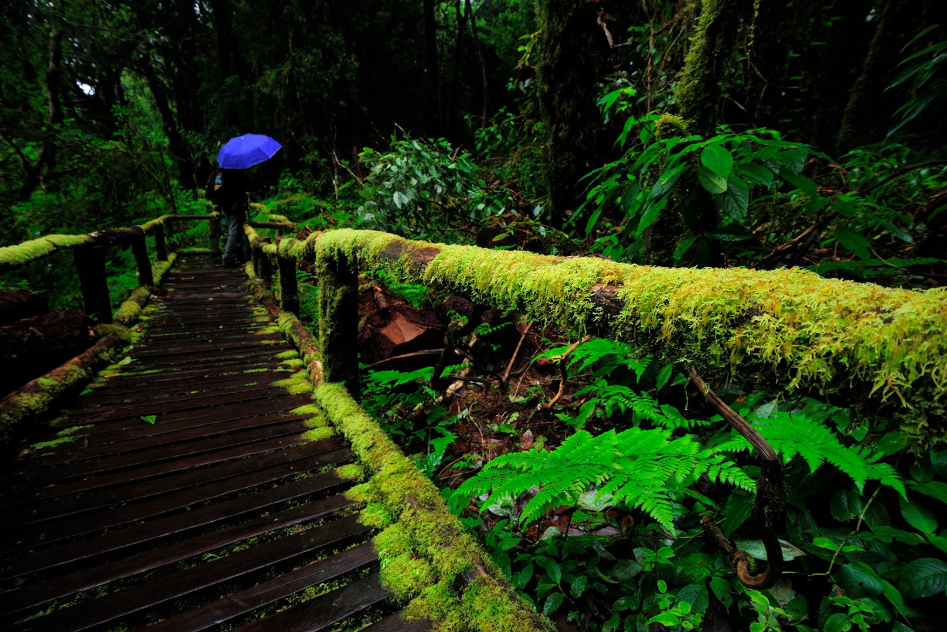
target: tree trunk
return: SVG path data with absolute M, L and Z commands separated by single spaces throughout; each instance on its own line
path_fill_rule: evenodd
M 424 0 L 423 6 L 427 63 L 427 69 L 429 80 L 431 100 L 430 109 L 431 123 L 434 137 L 440 135 L 441 123 L 441 111 L 440 88 L 438 60 L 435 4 L 435 0 Z
M 158 78 L 153 72 L 148 74 L 148 84 L 154 97 L 156 106 L 161 116 L 166 134 L 168 138 L 168 145 L 177 165 L 181 185 L 188 190 L 195 191 L 197 186 L 193 171 L 193 163 L 185 142 L 169 104 L 165 89 Z
M 537 76 L 537 96 L 546 136 L 544 150 L 545 177 L 550 199 L 549 223 L 558 228 L 565 222 L 568 212 L 576 208 L 582 190 L 578 180 L 591 169 L 593 161 L 595 128 L 599 123 L 595 85 L 597 69 L 590 51 L 597 37 L 602 37 L 595 21 L 595 15 L 587 0 L 538 0 L 537 17 L 540 30 Z
M 732 58 L 741 22 L 752 15 L 753 0 L 691 0 L 700 3 L 700 12 L 691 42 L 679 80 L 674 89 L 674 93 L 682 118 L 686 121 L 691 132 L 705 136 L 711 135 L 716 127 L 724 90 L 721 84 L 728 64 Z

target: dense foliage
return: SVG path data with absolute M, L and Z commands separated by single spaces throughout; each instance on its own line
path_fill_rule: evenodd
M 925 291 L 947 280 L 946 4 L 935 0 L 790 2 L 734 0 L 365 0 L 358 3 L 232 0 L 114 2 L 18 0 L 0 9 L 10 44 L 0 51 L 0 199 L 5 246 L 48 233 L 76 233 L 130 224 L 163 214 L 201 212 L 208 206 L 198 193 L 224 140 L 249 131 L 275 136 L 285 147 L 275 158 L 251 171 L 252 198 L 297 223 L 300 233 L 348 226 L 388 231 L 412 238 L 666 266 L 769 269 L 798 266 L 824 276 Z M 899 425 L 887 411 L 870 410 L 842 396 L 766 391 L 753 375 L 734 375 L 710 386 L 776 451 L 786 483 L 783 509 L 773 522 L 787 571 L 774 586 L 760 590 L 741 584 L 727 553 L 706 533 L 708 521 L 748 555 L 754 572 L 767 563 L 761 525 L 752 519 L 760 457 L 689 381 L 684 367 L 635 352 L 631 346 L 499 312 L 457 307 L 465 302 L 379 273 L 363 279 L 363 291 L 394 293 L 444 326 L 449 354 L 432 353 L 365 369 L 363 405 L 442 490 L 451 507 L 484 543 L 517 590 L 563 630 L 936 630 L 947 593 L 947 447 Z M 50 294 L 54 308 L 79 305 L 70 261 L 63 256 L 0 279 Z M 109 261 L 114 300 L 136 285 L 130 252 Z M 318 325 L 318 277 L 301 270 L 302 320 Z M 203 243 L 194 227 L 174 237 L 182 243 Z

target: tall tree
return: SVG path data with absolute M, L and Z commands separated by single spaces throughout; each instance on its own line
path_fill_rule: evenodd
M 537 97 L 545 130 L 544 167 L 551 208 L 550 223 L 557 227 L 563 225 L 568 211 L 576 208 L 581 192 L 579 181 L 590 170 L 593 163 L 595 130 L 600 118 L 596 103 L 596 89 L 597 67 L 593 53 L 604 37 L 597 25 L 593 3 L 589 0 L 538 0 L 537 5 L 537 20 L 540 30 L 538 46 L 540 52 L 537 67 Z

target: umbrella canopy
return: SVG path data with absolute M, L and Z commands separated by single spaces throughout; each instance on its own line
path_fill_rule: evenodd
M 248 134 L 232 138 L 221 148 L 217 158 L 220 167 L 226 169 L 246 169 L 269 159 L 282 147 L 277 141 L 268 136 L 255 134 Z

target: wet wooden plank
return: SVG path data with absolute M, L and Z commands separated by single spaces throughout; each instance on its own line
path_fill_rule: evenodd
M 0 568 L 0 579 L 8 579 L 68 564 L 131 547 L 184 534 L 218 522 L 233 520 L 263 511 L 288 501 L 330 491 L 338 492 L 351 484 L 340 479 L 331 471 L 282 484 L 276 487 L 222 501 L 162 518 L 158 518 L 100 535 L 29 553 L 7 561 Z
M 83 570 L 0 595 L 0 613 L 7 615 L 31 609 L 48 602 L 105 584 L 109 582 L 139 574 L 260 535 L 306 522 L 329 517 L 355 504 L 339 494 L 324 499 L 251 520 L 246 522 L 149 551 Z
M 238 632 L 315 632 L 326 629 L 352 616 L 386 602 L 392 595 L 381 587 L 378 574 L 371 574 L 365 578 L 341 588 L 275 614 L 240 628 Z
M 402 610 L 390 615 L 363 629 L 362 632 L 430 632 L 433 628 L 432 623 L 426 620 L 409 622 L 402 619 Z
M 340 544 L 366 534 L 370 530 L 357 522 L 357 516 L 352 515 L 304 532 L 252 547 L 237 553 L 122 590 L 118 592 L 34 619 L 9 628 L 16 631 L 56 632 L 77 631 L 111 622 L 144 609 L 229 581 L 246 574 L 283 562 L 304 557 L 326 547 Z M 346 601 L 357 601 L 352 595 Z M 374 597 L 379 587 L 370 595 Z M 382 593 L 382 600 L 388 594 Z
M 291 449 L 281 449 L 264 456 L 230 461 L 160 478 L 153 481 L 138 482 L 74 498 L 69 498 L 33 507 L 6 512 L 6 525 L 15 525 L 16 532 L 27 529 L 31 532 L 37 530 L 32 525 L 91 511 L 118 503 L 139 503 L 144 499 L 227 478 L 238 476 L 252 467 L 265 467 L 308 459 L 320 453 L 338 452 L 343 444 L 332 438 Z M 175 509 L 174 502 L 167 502 L 165 511 Z
M 148 628 L 149 632 L 199 632 L 250 613 L 255 609 L 269 605 L 303 590 L 341 577 L 348 573 L 370 567 L 378 560 L 370 543 L 365 543 L 253 587 L 236 593 L 202 607 L 165 620 Z
M 303 443 L 301 436 L 307 429 L 302 420 L 263 428 L 253 428 L 243 433 L 235 433 L 200 441 L 171 446 L 167 449 L 118 454 L 112 458 L 87 461 L 57 470 L 41 470 L 41 475 L 29 481 L 32 487 L 44 486 L 36 492 L 22 489 L 14 496 L 5 497 L 0 503 L 5 508 L 43 501 L 62 496 L 94 490 L 248 456 Z M 77 481 L 60 481 L 62 480 L 97 474 Z M 57 482 L 52 486 L 47 485 L 52 482 Z

